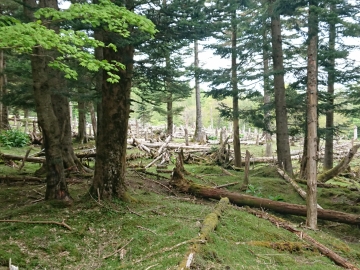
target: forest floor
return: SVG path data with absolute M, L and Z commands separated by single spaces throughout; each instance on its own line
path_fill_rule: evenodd
M 214 200 L 203 200 L 187 194 L 182 194 L 169 187 L 170 173 L 157 174 L 155 168 L 148 169 L 151 174 L 145 174 L 129 168 L 127 174 L 127 181 L 129 192 L 138 202 L 126 203 L 117 200 L 107 201 L 97 201 L 87 193 L 91 179 L 73 175 L 68 178 L 68 184 L 74 203 L 69 207 L 57 202 L 44 201 L 45 183 L 17 182 L 0 183 L 0 269 L 8 269 L 9 259 L 21 269 L 177 269 L 180 262 L 187 258 L 188 252 L 199 233 L 206 216 L 213 211 L 218 202 Z M 286 230 L 248 212 L 248 208 L 229 205 L 223 213 L 216 228 L 197 251 L 191 264 L 191 269 L 327 269 L 342 269 L 309 243 Z M 358 226 L 319 220 L 319 231 L 312 231 L 304 227 L 305 217 L 282 215 L 261 209 L 288 222 L 295 228 L 309 235 L 356 266 L 360 268 L 360 230 Z M 250 188 L 245 192 L 250 195 L 297 204 L 306 204 L 290 185 L 280 177 L 273 166 L 268 164 L 250 165 Z M 244 176 L 244 171 L 231 171 L 232 176 L 226 175 L 219 166 L 204 164 L 185 164 L 186 170 L 192 174 L 185 177 L 197 183 L 212 186 L 235 182 L 240 183 L 226 188 L 231 191 L 239 192 Z M 360 215 L 360 191 L 345 185 L 344 187 L 330 188 L 318 188 L 318 202 L 324 208 Z M 31 176 L 40 165 L 27 162 L 21 171 L 0 161 L 0 175 L 14 175 Z M 27 149 L 8 149 L 0 148 L 0 152 L 24 155 Z M 343 175 L 335 180 L 345 182 Z M 169 164 L 168 169 L 172 169 L 175 165 Z M 149 159 L 143 160 L 144 164 L 149 163 Z M 357 166 L 357 159 L 351 165 Z M 140 160 L 133 160 L 133 165 Z M 70 227 L 63 226 L 62 222 Z M 22 222 L 10 222 L 16 220 Z

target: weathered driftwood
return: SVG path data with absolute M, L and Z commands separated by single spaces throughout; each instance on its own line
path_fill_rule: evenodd
M 359 148 L 360 148 L 360 144 L 356 145 L 354 145 L 349 151 L 347 155 L 333 168 L 327 171 L 322 173 L 323 174 L 318 175 L 318 181 L 323 182 L 325 182 L 330 179 L 336 176 L 340 173 L 344 171 L 348 166 L 351 161 Z
M 207 241 L 209 238 L 210 233 L 217 227 L 221 214 L 226 208 L 229 203 L 229 199 L 227 198 L 222 198 L 217 205 L 214 210 L 214 211 L 207 215 L 204 220 L 199 234 L 195 239 L 194 237 L 194 243 L 190 248 L 187 254 L 180 264 L 178 268 L 179 270 L 190 269 L 191 265 L 193 259 L 195 254 L 199 252 L 201 248 L 201 246 L 197 240 L 199 240 L 202 242 Z
M 360 270 L 356 266 L 349 262 L 344 258 L 337 254 L 302 231 L 298 230 L 294 228 L 283 220 L 276 217 L 265 212 L 260 211 L 252 209 L 248 209 L 247 211 L 252 214 L 258 217 L 268 220 L 272 223 L 277 226 L 285 229 L 297 235 L 300 239 L 304 240 L 320 251 L 324 255 L 328 257 L 338 265 L 343 267 L 347 269 Z
M 298 185 L 296 181 L 295 181 L 287 175 L 284 171 L 279 168 L 277 168 L 277 170 L 280 176 L 281 176 L 288 182 L 289 182 L 302 198 L 306 201 L 307 193 Z M 317 208 L 320 209 L 324 209 L 318 204 L 317 203 Z
M 175 167 L 170 184 L 182 192 L 187 193 L 204 198 L 220 199 L 224 197 L 228 197 L 231 203 L 241 206 L 248 206 L 272 210 L 284 214 L 288 214 L 302 216 L 306 216 L 307 212 L 305 205 L 299 205 L 276 201 L 273 201 L 269 199 L 255 197 L 238 193 L 236 193 L 221 189 L 216 189 L 207 186 L 201 185 L 185 179 L 181 172 Z M 360 216 L 331 210 L 318 209 L 318 218 L 320 219 L 343 223 L 355 225 L 360 225 Z

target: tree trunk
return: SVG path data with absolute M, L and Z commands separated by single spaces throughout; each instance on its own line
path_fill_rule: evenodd
M 280 15 L 274 14 L 274 12 L 271 16 L 271 24 L 272 46 L 273 67 L 274 71 L 275 104 L 276 120 L 276 132 L 277 150 L 277 154 L 278 162 L 283 169 L 291 176 L 293 176 L 293 171 L 290 154 L 290 148 L 288 130 L 287 108 L 286 107 L 285 91 L 284 74 L 282 42 L 281 31 Z
M 173 135 L 173 106 L 172 93 L 169 93 L 167 99 L 167 134 L 168 136 Z
M 54 52 L 46 51 L 40 47 L 33 48 L 33 55 L 31 59 L 33 82 L 34 96 L 39 125 L 43 131 L 46 162 L 46 167 L 47 171 L 46 180 L 47 184 L 46 189 L 45 199 L 59 199 L 67 201 L 71 201 L 64 175 L 64 167 L 62 155 L 61 137 L 61 133 L 56 115 L 54 111 L 52 100 L 52 93 L 51 89 L 60 83 L 57 79 L 57 75 L 59 72 L 51 69 L 48 65 L 49 54 L 54 56 Z M 58 9 L 57 2 L 56 0 L 39 0 L 39 8 L 48 7 Z M 32 14 L 26 7 L 31 6 L 36 6 L 36 2 L 31 0 L 24 0 L 25 14 Z M 31 19 L 32 15 L 27 18 Z M 59 29 L 53 29 L 56 31 Z
M 307 135 L 307 198 L 307 216 L 306 225 L 313 229 L 317 229 L 317 162 L 318 158 L 317 147 L 318 140 L 317 133 L 317 105 L 318 101 L 317 92 L 317 52 L 318 40 L 317 13 L 313 10 L 315 7 L 315 2 L 310 0 L 310 6 L 308 22 L 308 49 L 307 54 L 308 58 L 307 71 Z
M 4 72 L 5 62 L 5 60 L 3 50 L 0 50 L 0 100 L 6 93 L 6 76 Z M 8 108 L 4 104 L 0 102 L 0 130 L 3 130 L 10 129 L 10 126 L 8 118 Z
M 241 161 L 241 150 L 239 130 L 239 108 L 238 101 L 239 103 L 238 94 L 238 89 L 237 82 L 238 84 L 237 73 L 237 54 L 236 50 L 237 40 L 237 31 L 236 16 L 236 12 L 232 16 L 232 36 L 231 66 L 231 80 L 232 88 L 233 110 L 232 114 L 233 126 L 233 137 L 234 159 L 234 167 L 241 167 L 242 162 Z
M 69 104 L 69 100 L 65 95 L 67 90 L 62 89 L 58 89 L 58 93 L 52 95 L 52 101 L 53 109 L 55 113 L 58 123 L 60 130 L 60 141 L 62 149 L 62 155 L 64 164 L 64 168 L 68 169 L 72 169 L 82 171 L 83 167 L 82 165 L 75 155 L 73 148 L 72 141 L 72 135 L 70 117 Z M 57 77 L 58 85 L 66 85 L 63 78 L 62 79 L 61 75 Z
M 96 140 L 97 132 L 97 121 L 94 107 L 94 103 L 93 102 L 89 102 L 89 107 L 91 120 L 93 132 L 95 140 Z
M 87 142 L 86 122 L 86 106 L 84 101 L 78 101 L 78 115 L 79 119 L 78 126 L 78 131 L 77 140 L 82 144 Z
M 333 157 L 334 123 L 334 112 L 333 108 L 334 104 L 335 67 L 335 52 L 336 30 L 335 21 L 331 20 L 329 22 L 329 43 L 328 70 L 328 93 L 329 97 L 327 102 L 330 109 L 326 113 L 326 122 L 325 145 L 325 152 L 323 166 L 323 170 L 330 170 L 333 166 Z M 336 12 L 336 8 L 335 4 L 330 4 L 330 12 L 332 13 Z
M 282 214 L 286 214 L 302 216 L 306 216 L 307 214 L 306 206 L 281 202 L 263 198 L 255 197 L 238 193 L 231 192 L 224 189 L 218 189 L 194 183 L 190 180 L 186 180 L 178 169 L 174 168 L 172 177 L 170 184 L 175 187 L 180 191 L 184 193 L 191 194 L 195 196 L 203 198 L 220 200 L 221 198 L 228 197 L 231 203 L 241 206 L 247 205 L 248 206 L 271 210 Z M 360 216 L 331 210 L 318 209 L 318 218 L 320 219 L 343 223 L 353 225 L 360 225 Z
M 126 190 L 125 177 L 127 138 L 128 122 L 130 111 L 130 97 L 133 68 L 133 63 L 134 49 L 132 45 L 126 45 L 118 47 L 116 52 L 110 48 L 103 48 L 103 59 L 109 61 L 115 60 L 125 65 L 125 69 L 117 72 L 121 80 L 117 83 L 111 83 L 106 80 L 110 77 L 105 70 L 103 73 L 103 78 L 101 96 L 101 103 L 99 107 L 98 120 L 98 134 L 96 143 L 97 153 L 94 178 L 90 191 L 93 196 L 102 198 L 107 197 L 116 197 L 125 200 L 129 199 Z M 103 32 L 103 39 L 105 44 L 118 42 L 118 37 L 112 34 Z
M 198 72 L 199 67 L 198 42 L 196 39 L 194 42 L 194 58 L 195 78 L 195 88 L 196 108 L 196 123 L 194 137 L 194 141 L 199 142 L 203 141 L 202 126 L 201 103 L 200 89 L 199 78 L 199 70 Z
M 269 53 L 268 48 L 269 46 L 267 36 L 267 25 L 264 25 L 263 42 L 263 65 L 264 73 L 263 77 L 264 85 L 264 129 L 266 145 L 265 156 L 268 157 L 272 156 L 272 140 L 270 131 L 271 129 L 270 108 L 269 110 L 270 102 L 270 92 L 271 90 L 269 74 Z

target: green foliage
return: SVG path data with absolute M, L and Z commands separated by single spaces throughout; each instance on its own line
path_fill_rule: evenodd
M 254 196 L 258 197 L 262 197 L 262 191 L 261 193 L 262 188 L 261 187 L 257 187 L 251 184 L 250 183 L 247 187 L 246 193 L 251 195 Z
M 108 80 L 113 83 L 118 82 L 120 78 L 113 72 L 124 68 L 124 65 L 116 61 L 110 62 L 97 60 L 92 52 L 93 48 L 100 47 L 109 47 L 116 50 L 116 47 L 112 44 L 106 44 L 91 37 L 86 33 L 82 31 L 75 31 L 72 29 L 61 29 L 59 34 L 47 27 L 49 20 L 56 21 L 68 21 L 77 19 L 84 23 L 89 24 L 94 27 L 103 26 L 106 31 L 116 33 L 124 37 L 130 37 L 129 27 L 131 26 L 147 33 L 149 38 L 156 33 L 154 24 L 149 20 L 128 10 L 124 7 L 120 7 L 107 0 L 100 0 L 98 4 L 73 4 L 68 10 L 57 10 L 49 8 L 40 9 L 33 15 L 39 19 L 35 22 L 25 23 L 21 23 L 17 21 L 11 25 L 3 25 L 0 29 L 0 49 L 10 49 L 20 53 L 31 54 L 35 46 L 48 50 L 56 50 L 61 54 L 50 63 L 51 66 L 64 72 L 66 78 L 77 79 L 78 74 L 74 69 L 70 67 L 66 61 L 73 59 L 77 61 L 79 65 L 93 71 L 97 71 L 103 69 L 108 72 L 109 78 Z M 40 18 L 47 20 L 42 21 Z
M 7 130 L 2 132 L 0 135 L 0 144 L 5 147 L 23 147 L 29 144 L 30 143 L 30 139 L 28 135 L 25 133 L 15 129 L 10 129 L 12 130 Z

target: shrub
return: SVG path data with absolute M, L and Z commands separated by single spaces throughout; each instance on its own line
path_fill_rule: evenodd
M 12 130 L 7 130 L 1 133 L 0 136 L 0 143 L 2 146 L 9 147 L 23 147 L 29 144 L 30 143 L 30 139 L 28 135 L 25 133 L 18 130 L 14 130 L 10 129 Z

